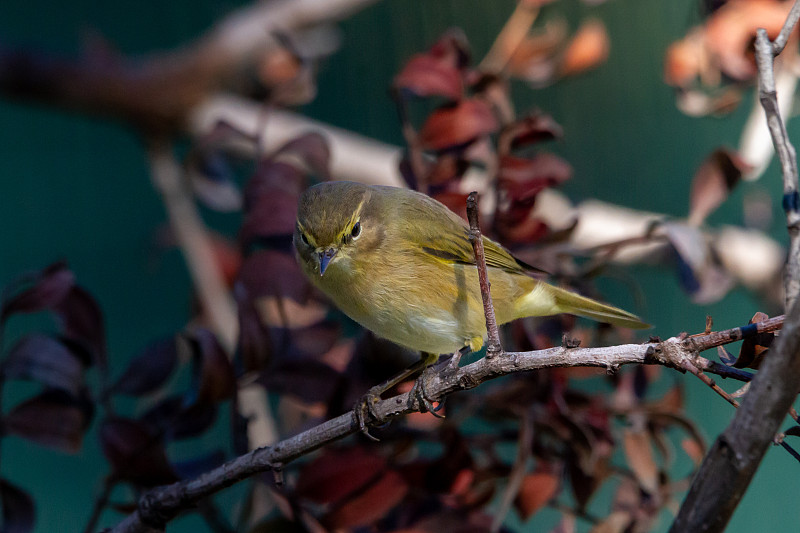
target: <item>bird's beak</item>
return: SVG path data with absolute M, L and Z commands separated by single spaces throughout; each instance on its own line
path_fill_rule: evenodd
M 338 250 L 334 248 L 330 248 L 323 251 L 318 252 L 319 260 L 319 268 L 320 276 L 323 276 L 332 259 L 333 259 L 336 254 Z

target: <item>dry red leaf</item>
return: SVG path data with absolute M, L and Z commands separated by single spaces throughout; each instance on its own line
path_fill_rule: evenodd
M 381 518 L 394 507 L 403 500 L 409 488 L 402 476 L 396 471 L 387 469 L 378 480 L 370 484 L 366 490 L 361 491 L 354 497 L 327 515 L 323 521 L 327 525 L 332 528 L 350 528 L 370 524 Z
M 36 443 L 70 453 L 77 453 L 81 448 L 83 436 L 91 418 L 91 408 L 69 394 L 59 390 L 52 389 L 27 400 L 14 407 L 4 418 L 4 428 L 7 432 L 27 439 Z
M 51 265 L 39 271 L 24 275 L 19 279 L 6 287 L 0 313 L 0 323 L 4 321 L 13 313 L 27 313 L 40 311 L 46 309 L 53 309 L 64 299 L 75 284 L 75 276 L 62 261 Z
M 117 380 L 111 390 L 115 393 L 119 393 L 137 396 L 151 392 L 164 384 L 171 374 L 177 363 L 177 347 L 175 338 L 169 337 L 151 343 L 143 352 L 132 359 L 127 368 Z
M 688 221 L 690 225 L 697 226 L 701 225 L 709 214 L 722 204 L 739 181 L 744 173 L 749 171 L 751 167 L 733 151 L 724 148 L 720 148 L 713 151 L 704 161 L 696 172 L 691 185 L 689 215 Z
M 480 137 L 497 131 L 499 124 L 493 112 L 487 103 L 482 100 L 473 98 L 463 100 L 457 104 L 452 106 L 441 107 L 430 115 L 421 129 L 419 137 L 422 148 L 430 150 L 441 150 L 469 144 Z
M 275 152 L 272 157 L 276 162 L 287 162 L 293 165 L 304 169 L 314 174 L 320 179 L 330 179 L 329 163 L 330 159 L 330 147 L 326 137 L 317 132 L 309 132 L 288 141 Z M 301 192 L 305 185 L 305 178 L 289 183 L 272 182 L 277 187 L 289 186 L 288 191 L 297 193 Z
M 690 438 L 684 438 L 681 442 L 681 447 L 693 462 L 696 467 L 700 465 L 704 457 L 705 450 L 701 443 L 694 439 Z
M 683 410 L 684 404 L 684 394 L 683 387 L 679 385 L 675 385 L 668 390 L 661 398 L 649 405 L 649 410 L 659 412 L 663 412 L 677 414 Z
M 302 469 L 294 492 L 299 496 L 318 503 L 330 503 L 341 499 L 367 485 L 376 474 L 387 468 L 385 459 L 377 454 L 371 453 L 360 447 L 355 447 L 344 449 L 332 449 L 326 450 L 318 457 Z
M 501 158 L 498 173 L 498 185 L 504 200 L 516 203 L 529 201 L 545 188 L 555 186 L 569 179 L 572 175 L 572 167 L 565 161 L 556 155 L 548 153 L 541 153 L 529 158 L 524 158 L 512 156 L 505 156 Z
M 461 178 L 469 167 L 469 162 L 462 157 L 461 154 L 451 154 L 445 153 L 438 156 L 427 172 L 426 181 L 428 185 L 438 185 L 446 183 L 452 180 Z
M 162 441 L 156 438 L 146 426 L 139 421 L 120 418 L 111 418 L 104 420 L 100 428 L 100 438 L 103 452 L 114 469 L 116 474 L 124 479 L 143 486 L 154 486 L 173 482 L 178 479 L 167 459 L 166 454 Z
M 735 368 L 749 368 L 758 369 L 775 337 L 774 333 L 769 332 L 765 333 L 760 333 L 752 337 L 745 338 L 742 343 L 738 357 L 733 365 Z M 750 319 L 749 324 L 765 321 L 770 317 L 762 312 L 758 312 Z
M 751 79 L 756 73 L 754 60 L 751 50 L 751 44 L 759 27 L 766 29 L 770 39 L 774 39 L 780 31 L 792 6 L 792 2 L 784 2 L 773 0 L 731 0 L 717 10 L 705 25 L 705 42 L 723 72 L 734 79 Z
M 584 22 L 572 38 L 562 58 L 559 69 L 560 75 L 572 75 L 593 68 L 606 61 L 610 52 L 610 40 L 604 24 L 598 19 L 591 19 Z
M 34 531 L 35 519 L 35 503 L 32 497 L 26 492 L 13 485 L 5 480 L 0 479 L 0 500 L 2 504 L 3 523 L 2 528 L 3 533 L 30 533 Z
M 285 47 L 277 47 L 263 55 L 258 67 L 257 73 L 260 80 L 266 87 L 272 87 L 289 82 L 297 77 L 302 66 L 300 59 L 290 50 Z
M 671 44 L 667 50 L 665 59 L 664 74 L 665 82 L 670 85 L 680 87 L 689 87 L 707 66 L 708 62 L 703 33 L 700 29 L 694 29 L 684 38 Z
M 198 329 L 192 332 L 191 338 L 195 351 L 196 363 L 199 367 L 197 386 L 197 400 L 202 403 L 213 404 L 232 397 L 237 388 L 234 370 L 224 350 L 214 334 L 205 329 Z
M 239 278 L 245 290 L 248 298 L 253 299 L 270 296 L 290 298 L 298 303 L 305 303 L 310 293 L 309 285 L 296 260 L 290 254 L 266 249 L 257 251 L 249 255 L 243 263 L 239 274 Z
M 466 209 L 466 201 L 468 194 L 455 191 L 445 191 L 434 194 L 433 198 L 442 203 L 452 211 L 460 216 L 465 220 L 467 220 Z
M 554 77 L 557 67 L 556 57 L 566 41 L 568 29 L 566 23 L 560 19 L 548 21 L 544 28 L 526 36 L 524 40 L 517 45 L 510 57 L 507 67 L 511 74 L 535 84 L 549 83 Z
M 5 377 L 12 379 L 29 379 L 51 387 L 63 390 L 77 396 L 84 382 L 83 375 L 84 367 L 79 357 L 74 353 L 69 345 L 56 338 L 41 334 L 32 334 L 21 338 L 8 352 L 2 366 L 2 372 Z
M 257 240 L 277 236 L 290 236 L 294 232 L 298 199 L 297 195 L 280 190 L 272 189 L 256 193 L 255 189 L 251 189 L 246 192 L 248 205 L 243 223 L 239 232 L 239 240 L 245 249 Z
M 412 56 L 398 75 L 394 78 L 393 86 L 402 91 L 407 91 L 416 96 L 423 97 L 440 96 L 453 100 L 459 100 L 463 94 L 463 82 L 461 73 L 454 63 L 449 57 L 437 57 L 427 53 Z
M 498 143 L 498 155 L 502 158 L 508 155 L 512 149 L 536 143 L 561 137 L 563 133 L 561 126 L 549 115 L 538 112 L 534 112 L 505 126 L 499 136 Z
M 524 477 L 514 504 L 523 520 L 527 520 L 554 498 L 560 487 L 560 475 L 553 469 L 549 467 L 542 467 Z
M 659 487 L 659 474 L 658 467 L 653 455 L 651 435 L 643 428 L 625 428 L 623 435 L 623 445 L 628 464 L 636 477 L 642 489 L 650 494 L 656 494 Z
M 242 261 L 242 255 L 239 247 L 224 236 L 209 231 L 209 240 L 212 250 L 213 255 L 220 271 L 227 285 L 231 286 L 235 280 L 241 267 Z

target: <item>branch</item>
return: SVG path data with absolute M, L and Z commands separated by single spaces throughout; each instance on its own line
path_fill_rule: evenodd
M 506 487 L 501 497 L 500 503 L 492 521 L 490 533 L 500 533 L 505 518 L 518 495 L 528 469 L 528 464 L 533 455 L 534 435 L 535 424 L 533 412 L 524 412 L 520 418 L 520 428 L 517 443 L 517 450 L 516 457 L 509 476 Z
M 730 425 L 717 439 L 709 451 L 693 481 L 690 490 L 670 531 L 675 532 L 707 532 L 722 531 L 725 527 L 748 486 L 769 444 L 773 439 L 781 423 L 800 389 L 800 328 L 800 309 L 796 304 L 789 316 L 782 332 L 762 364 Z
M 467 212 L 470 228 L 469 237 L 474 250 L 486 323 L 488 338 L 486 358 L 493 358 L 502 353 L 502 348 L 499 338 L 499 333 L 491 296 L 482 237 L 478 221 L 478 215 L 477 192 L 471 192 L 467 199 Z
M 798 193 L 798 171 L 795 149 L 789 140 L 787 132 L 779 111 L 775 86 L 773 62 L 773 47 L 768 38 L 765 30 L 759 28 L 756 38 L 756 58 L 759 76 L 759 98 L 765 113 L 770 134 L 781 164 L 783 179 L 783 204 L 790 241 L 789 252 L 784 274 L 785 310 L 791 309 L 800 289 L 800 197 Z M 781 33 L 791 29 L 797 20 L 797 4 L 796 2 Z M 792 21 L 792 26 L 787 25 Z
M 772 44 L 772 55 L 777 56 L 782 52 L 787 42 L 790 35 L 800 18 L 800 3 L 796 2 L 791 9 L 783 26 L 779 34 Z
M 789 140 L 778 110 L 774 85 L 773 58 L 783 47 L 786 37 L 800 16 L 797 0 L 781 32 L 781 42 L 773 46 L 763 29 L 758 30 L 756 41 L 756 56 L 759 72 L 759 96 L 765 111 L 773 142 L 780 158 L 784 181 L 784 204 L 791 243 L 785 274 L 786 303 L 791 309 L 782 335 L 778 337 L 770 355 L 766 357 L 732 421 L 711 447 L 693 481 L 688 494 L 671 528 L 671 532 L 716 532 L 724 529 L 751 481 L 766 451 L 800 390 L 800 304 L 796 298 L 800 284 L 800 212 L 798 208 L 798 176 L 795 151 Z
M 195 204 L 191 193 L 187 189 L 183 176 L 183 171 L 168 145 L 160 144 L 152 146 L 149 150 L 150 165 L 153 185 L 160 194 L 169 218 L 170 226 L 183 253 L 192 279 L 204 311 L 209 318 L 212 330 L 228 353 L 232 353 L 235 349 L 238 336 L 238 322 L 235 304 L 225 284 L 208 237 L 206 229 Z
M 78 59 L 57 56 L 35 51 L 17 50 L 0 47 L 0 94 L 26 101 L 41 102 L 84 113 L 120 119 L 147 132 L 171 135 L 180 133 L 190 112 L 215 93 L 228 87 L 247 63 L 255 61 L 277 48 L 277 35 L 300 30 L 342 19 L 378 0 L 275 0 L 255 2 L 230 14 L 199 39 L 177 50 L 136 59 L 121 56 L 108 60 L 97 61 L 89 55 Z
M 634 344 L 593 348 L 574 348 L 558 347 L 530 352 L 506 352 L 494 358 L 484 358 L 458 369 L 449 369 L 431 376 L 426 382 L 426 389 L 430 397 L 441 399 L 456 392 L 474 388 L 487 381 L 510 374 L 546 368 L 588 366 L 617 370 L 620 366 L 630 364 L 659 364 L 680 370 L 686 361 L 691 361 L 698 368 L 713 372 L 711 362 L 698 355 L 700 351 L 753 336 L 762 331 L 774 331 L 781 328 L 783 317 L 777 317 L 764 322 L 697 337 L 674 337 L 659 343 Z M 249 452 L 197 478 L 154 489 L 146 494 L 140 502 L 139 509 L 112 529 L 112 533 L 142 533 L 161 528 L 183 510 L 190 508 L 199 500 L 258 473 L 282 468 L 288 463 L 325 445 L 360 431 L 355 412 L 351 411 L 274 445 Z M 374 407 L 375 418 L 369 420 L 369 425 L 382 425 L 396 418 L 417 411 L 412 407 L 417 403 L 412 394 L 404 393 L 378 402 Z M 800 349 L 800 322 L 796 332 Z

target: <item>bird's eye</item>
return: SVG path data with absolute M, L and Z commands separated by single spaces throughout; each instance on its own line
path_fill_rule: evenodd
M 360 222 L 356 222 L 356 223 L 353 227 L 350 234 L 353 239 L 355 239 L 359 237 L 361 233 L 361 227 Z
M 310 245 L 309 241 L 305 233 L 301 233 L 301 238 L 303 242 L 307 245 Z

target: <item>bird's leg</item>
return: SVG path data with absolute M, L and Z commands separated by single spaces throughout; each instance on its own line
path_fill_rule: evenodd
M 437 360 L 439 355 L 425 354 L 422 358 L 398 374 L 381 384 L 370 388 L 366 394 L 358 401 L 354 409 L 357 423 L 362 434 L 374 441 L 379 440 L 369 433 L 367 422 L 370 418 L 377 418 L 374 408 L 383 393 L 425 368 Z
M 429 397 L 425 388 L 425 383 L 431 372 L 436 372 L 432 365 L 437 361 L 439 356 L 435 354 L 425 354 L 423 359 L 427 364 L 421 375 L 417 379 L 409 392 L 409 401 L 413 398 L 417 400 L 421 412 L 429 412 L 440 419 L 445 417 L 437 413 L 443 404 L 440 402 L 438 407 L 434 407 L 432 401 Z
M 468 345 L 459 350 L 455 351 L 450 358 L 442 372 L 444 375 L 444 379 L 447 379 L 455 374 L 458 370 L 461 358 L 471 350 Z M 438 401 L 438 405 L 430 412 L 437 413 L 444 407 L 446 398 L 442 398 Z
M 451 375 L 456 373 L 459 367 L 460 361 L 463 356 L 471 351 L 470 346 L 465 346 L 459 350 L 455 351 L 447 363 L 446 372 Z

